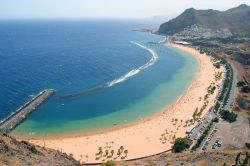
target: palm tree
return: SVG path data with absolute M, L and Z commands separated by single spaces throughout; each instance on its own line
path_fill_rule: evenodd
M 102 147 L 100 147 L 98 148 L 99 152 L 95 154 L 97 155 L 96 156 L 100 155 L 102 158 L 103 150 L 102 152 Z
M 128 153 L 128 150 L 124 150 L 124 154 L 125 154 L 124 158 L 126 158 Z
M 124 148 L 124 146 L 120 146 L 121 152 L 123 152 Z
M 119 149 L 118 148 L 117 156 L 119 157 L 121 154 L 121 150 Z
M 100 155 L 102 158 L 103 154 L 103 151 L 100 151 Z
M 110 151 L 106 150 L 105 151 L 104 157 L 108 156 L 109 152 Z
M 108 158 L 112 158 L 114 154 L 114 150 L 112 149 L 110 152 L 110 156 L 108 156 Z

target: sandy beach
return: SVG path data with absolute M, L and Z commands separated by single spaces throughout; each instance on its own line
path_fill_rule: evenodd
M 171 147 L 174 139 L 178 137 L 185 137 L 187 128 L 189 128 L 190 123 L 186 124 L 186 121 L 189 121 L 197 107 L 200 109 L 204 104 L 204 97 L 207 93 L 207 88 L 212 84 L 217 85 L 221 82 L 215 80 L 215 73 L 224 70 L 222 69 L 216 69 L 211 61 L 211 57 L 204 55 L 192 48 L 179 45 L 169 44 L 174 47 L 182 50 L 196 57 L 199 61 L 199 70 L 198 70 L 195 78 L 190 86 L 176 102 L 159 113 L 146 118 L 142 121 L 114 129 L 108 130 L 105 132 L 68 138 L 59 138 L 42 140 L 34 139 L 28 140 L 28 141 L 37 145 L 44 146 L 74 155 L 73 157 L 85 163 L 98 163 L 110 160 L 134 159 L 155 154 L 169 150 Z M 202 113 L 203 116 L 214 103 L 215 98 L 218 92 L 218 87 L 213 95 L 212 95 L 206 100 L 208 103 L 205 109 Z

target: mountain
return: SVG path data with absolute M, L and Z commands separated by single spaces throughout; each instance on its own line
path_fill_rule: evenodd
M 186 28 L 188 28 L 194 25 L 213 31 L 229 32 L 233 35 L 246 36 L 250 36 L 250 7 L 244 4 L 234 8 L 224 11 L 219 11 L 210 9 L 208 10 L 197 10 L 193 8 L 188 9 L 184 11 L 181 15 L 161 25 L 158 31 L 158 33 L 168 35 L 172 35 L 176 33 L 178 33 L 182 31 Z
M 36 146 L 25 141 L 20 141 L 20 142 L 13 138 L 5 134 L 0 133 L 0 165 L 8 166 L 23 165 L 30 165 L 51 166 L 80 166 L 81 164 L 77 161 L 72 158 L 72 157 L 58 151 L 42 147 Z

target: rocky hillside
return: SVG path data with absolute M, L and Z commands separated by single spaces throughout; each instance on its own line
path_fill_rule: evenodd
M 219 151 L 195 153 L 191 153 L 187 152 L 176 154 L 164 154 L 158 155 L 144 159 L 116 163 L 116 166 L 122 166 L 126 165 L 131 166 L 180 166 L 221 166 L 225 165 L 227 166 L 231 166 L 236 164 L 236 159 L 238 154 L 241 153 L 240 157 L 239 158 L 238 163 L 243 163 L 246 158 L 246 153 L 247 151 L 249 155 L 249 151 L 245 150 L 239 151 L 241 150 L 229 150 L 225 151 Z M 245 165 L 245 166 L 249 166 L 250 162 L 249 156 L 248 155 L 248 159 Z
M 24 141 L 19 142 L 13 138 L 8 136 L 8 135 L 0 133 L 0 165 L 3 166 L 26 166 L 30 165 L 49 166 L 78 166 L 81 164 L 80 163 L 72 158 L 72 157 L 58 151 L 41 147 L 35 146 L 31 144 Z
M 161 25 L 158 32 L 161 34 L 170 35 L 181 32 L 182 31 L 186 28 L 190 28 L 191 26 L 195 25 L 199 27 L 215 31 L 219 31 L 227 33 L 230 33 L 231 35 L 250 36 L 250 6 L 244 5 L 239 5 L 241 6 L 224 11 L 220 11 L 209 9 L 211 10 L 197 10 L 193 8 L 189 9 L 185 11 L 179 16 Z

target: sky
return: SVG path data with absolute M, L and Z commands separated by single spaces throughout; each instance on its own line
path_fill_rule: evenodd
M 225 10 L 229 8 L 237 6 L 244 3 L 245 4 L 250 5 L 250 0 L 0 0 L 0 19 L 36 19 L 59 18 L 147 18 L 157 16 L 166 16 L 175 14 L 178 15 L 186 9 L 192 7 L 198 9 L 208 9 Z

